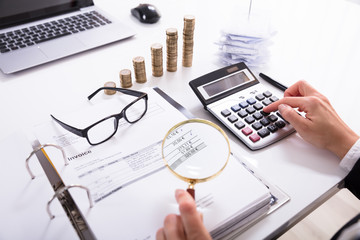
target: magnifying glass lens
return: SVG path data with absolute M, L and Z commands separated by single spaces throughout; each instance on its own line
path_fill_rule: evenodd
M 202 119 L 193 119 L 179 123 L 169 130 L 163 141 L 162 150 L 163 158 L 168 168 L 178 177 L 192 184 L 206 181 L 220 173 L 227 163 L 230 153 L 230 148 L 228 139 L 223 130 L 213 123 Z

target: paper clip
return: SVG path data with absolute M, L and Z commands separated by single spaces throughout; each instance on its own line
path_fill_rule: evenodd
M 33 150 L 27 158 L 26 161 L 26 167 L 32 179 L 36 178 L 35 177 L 35 176 L 30 169 L 28 162 L 29 160 L 32 156 L 34 154 L 38 151 L 44 148 L 45 147 L 51 146 L 56 148 L 60 150 L 61 150 L 64 160 L 64 164 L 67 165 L 69 164 L 65 154 L 65 152 L 62 147 L 59 146 L 54 144 L 42 144 L 44 145 L 40 145 Z
M 82 185 L 74 184 L 72 184 L 59 189 L 59 190 L 56 191 L 52 198 L 48 201 L 47 206 L 47 211 L 50 218 L 51 219 L 55 218 L 55 216 L 51 213 L 50 209 L 50 205 L 52 201 L 53 201 L 55 197 L 57 197 L 65 191 L 69 189 L 69 188 L 78 187 L 83 189 L 87 191 L 87 195 L 89 200 L 90 208 L 94 207 L 93 206 L 92 198 L 91 197 L 90 190 L 86 187 Z

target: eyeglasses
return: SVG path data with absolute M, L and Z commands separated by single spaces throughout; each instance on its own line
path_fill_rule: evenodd
M 123 118 L 130 124 L 134 123 L 140 120 L 145 114 L 147 110 L 147 106 L 148 96 L 146 93 L 138 91 L 128 89 L 107 87 L 101 87 L 89 96 L 88 97 L 89 100 L 93 98 L 99 91 L 104 90 L 114 90 L 129 95 L 133 96 L 137 98 L 126 106 L 120 113 L 112 115 L 101 120 L 91 125 L 84 129 L 79 129 L 71 126 L 59 120 L 52 115 L 50 116 L 65 129 L 78 136 L 86 138 L 90 145 L 97 145 L 102 143 L 110 139 L 116 132 L 118 128 L 119 119 Z

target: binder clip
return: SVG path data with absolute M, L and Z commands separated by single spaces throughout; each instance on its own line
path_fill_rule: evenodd
M 34 154 L 40 150 L 46 147 L 51 146 L 56 148 L 60 150 L 61 150 L 63 157 L 65 166 L 66 165 L 68 165 L 68 161 L 66 157 L 65 152 L 62 147 L 59 146 L 54 144 L 42 144 L 44 145 L 40 145 L 34 149 L 26 159 L 26 166 L 27 170 L 29 173 L 32 179 L 36 178 L 35 177 L 35 176 L 30 169 L 28 162 L 29 160 L 32 156 Z
M 47 206 L 47 211 L 50 218 L 51 219 L 55 218 L 55 216 L 51 213 L 50 209 L 50 205 L 52 201 L 53 201 L 55 197 L 57 197 L 65 191 L 69 189 L 74 187 L 78 187 L 83 189 L 87 191 L 88 201 L 89 199 L 90 208 L 94 207 L 93 206 L 92 198 L 91 197 L 90 190 L 86 187 L 82 185 L 74 184 L 66 186 L 65 186 L 56 191 L 52 198 L 48 201 Z

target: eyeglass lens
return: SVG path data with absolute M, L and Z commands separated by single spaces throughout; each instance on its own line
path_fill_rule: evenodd
M 92 144 L 97 144 L 102 142 L 106 140 L 110 137 L 116 132 L 118 125 L 118 121 L 115 117 L 111 117 L 111 118 L 106 119 L 95 125 L 91 128 L 89 129 L 87 133 L 88 141 Z M 133 123 L 140 119 L 144 114 L 146 111 L 146 99 L 142 98 L 127 107 L 124 111 L 124 115 L 126 119 L 129 123 Z
M 144 114 L 146 110 L 146 100 L 143 98 L 140 99 L 129 106 L 126 109 L 124 113 L 126 120 L 131 123 L 135 122 L 141 118 Z
M 117 121 L 115 117 L 111 117 L 111 118 L 106 119 L 90 128 L 87 133 L 87 135 L 88 139 L 91 144 L 97 144 L 107 139 L 115 133 L 117 129 Z

